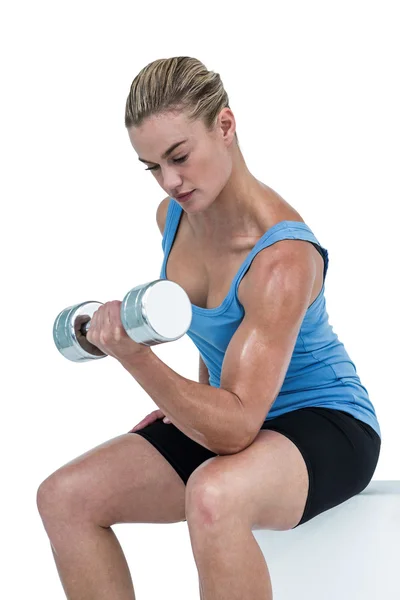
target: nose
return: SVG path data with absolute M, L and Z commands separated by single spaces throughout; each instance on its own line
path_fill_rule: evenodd
M 172 167 L 170 168 L 165 168 L 162 172 L 163 188 L 166 190 L 175 190 L 183 188 L 183 181 L 177 170 Z

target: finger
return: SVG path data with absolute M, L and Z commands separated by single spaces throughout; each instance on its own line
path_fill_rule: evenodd
M 90 342 L 92 342 L 93 336 L 92 338 L 95 329 L 96 327 L 96 323 L 98 318 L 97 313 L 97 309 L 92 316 L 90 320 L 90 323 L 89 328 L 86 334 L 86 339 Z
M 138 429 L 142 428 L 144 425 L 142 421 L 140 422 L 131 429 L 130 432 L 136 431 Z
M 144 421 L 139 423 L 132 428 L 131 432 L 135 432 L 136 431 L 144 428 L 151 424 L 151 422 L 148 422 Z
M 101 311 L 99 315 L 99 325 L 100 331 L 104 332 L 108 322 L 108 303 L 105 303 L 104 305 L 100 307 Z
M 113 301 L 112 303 L 111 301 L 107 303 L 107 317 L 105 322 L 109 331 L 113 334 L 114 334 L 115 322 L 115 311 Z
M 113 333 L 119 338 L 126 333 L 123 327 L 121 319 L 121 302 L 116 300 L 110 303 L 110 317 L 111 325 L 113 329 Z
M 133 429 L 142 428 L 146 426 L 155 420 L 156 420 L 155 418 L 151 419 L 148 417 L 147 417 L 141 421 L 136 425 L 135 425 Z
M 92 323 L 93 321 L 95 325 L 96 324 L 99 322 L 99 317 L 101 313 L 101 307 L 102 309 L 101 305 L 94 313 L 92 317 Z
M 135 425 L 133 429 L 134 429 L 142 425 L 148 424 L 153 422 L 158 419 L 160 419 L 164 416 L 165 416 L 163 412 L 159 409 L 157 409 L 149 414 L 136 425 Z

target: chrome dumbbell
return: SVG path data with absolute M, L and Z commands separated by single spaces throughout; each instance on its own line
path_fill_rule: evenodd
M 121 307 L 121 321 L 128 336 L 138 343 L 150 346 L 177 340 L 184 335 L 190 326 L 192 318 L 192 309 L 190 299 L 182 287 L 175 283 L 164 279 L 160 279 L 136 287 L 129 291 L 124 298 Z M 92 301 L 88 301 L 68 307 L 61 311 L 54 322 L 53 331 L 53 337 L 56 347 L 64 357 L 74 362 L 84 362 L 108 356 L 86 339 L 86 334 L 90 326 L 90 321 L 93 315 L 103 303 Z

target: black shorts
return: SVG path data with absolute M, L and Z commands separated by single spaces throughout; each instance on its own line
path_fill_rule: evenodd
M 323 512 L 340 504 L 364 490 L 371 480 L 376 468 L 380 452 L 381 440 L 378 434 L 367 424 L 343 411 L 318 407 L 308 407 L 289 412 L 264 423 L 261 429 L 269 429 L 274 430 L 288 437 L 300 450 L 307 466 L 310 485 L 304 513 L 297 527 Z M 144 437 L 166 458 L 186 484 L 193 471 L 206 460 L 217 455 L 188 437 L 172 424 L 166 424 L 160 419 L 134 433 Z

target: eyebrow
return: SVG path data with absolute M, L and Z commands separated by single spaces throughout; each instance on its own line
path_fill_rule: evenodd
M 175 149 L 176 148 L 185 142 L 189 140 L 185 139 L 181 141 L 174 144 L 169 148 L 164 153 L 162 156 L 163 159 L 168 157 L 168 155 L 172 153 Z M 151 161 L 146 160 L 139 157 L 138 160 L 145 163 L 156 164 Z

